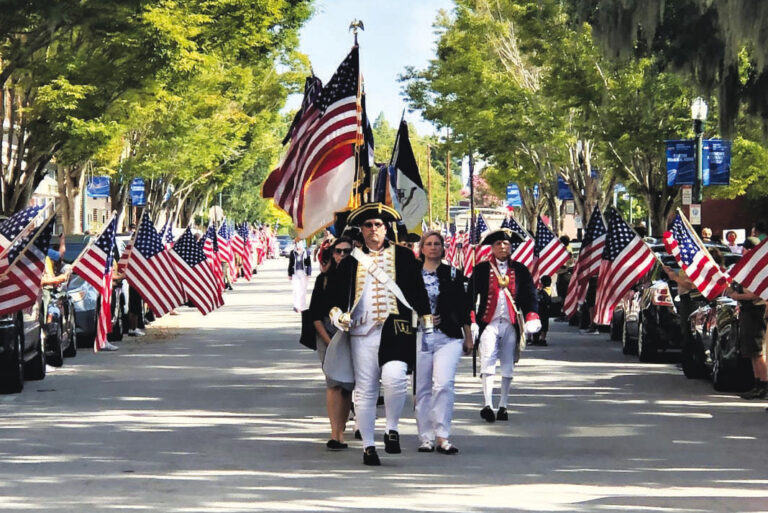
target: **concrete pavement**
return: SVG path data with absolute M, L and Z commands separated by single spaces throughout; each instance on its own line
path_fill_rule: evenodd
M 250 284 L 240 284 L 225 296 L 226 306 L 208 317 L 186 308 L 179 316 L 160 319 L 144 339 L 125 339 L 116 353 L 92 354 L 84 350 L 40 382 L 27 382 L 23 394 L 0 397 L 0 511 L 155 511 L 159 512 L 322 511 L 586 511 L 768 512 L 768 417 L 764 402 L 750 402 L 715 392 L 707 382 L 686 380 L 674 363 L 641 364 L 603 336 L 580 335 L 556 322 L 547 348 L 529 348 L 518 366 L 511 399 L 509 423 L 485 424 L 479 417 L 481 398 L 479 379 L 471 378 L 471 358 L 463 358 L 459 371 L 453 441 L 460 449 L 460 455 L 419 454 L 410 399 L 401 425 L 403 455 L 388 455 L 380 449 L 384 466 L 373 469 L 362 465 L 359 442 L 352 440 L 346 452 L 327 452 L 324 445 L 329 433 L 324 404 L 324 384 L 316 355 L 298 344 L 299 316 L 292 311 L 286 259 L 268 262 Z M 381 449 L 381 425 L 376 439 Z

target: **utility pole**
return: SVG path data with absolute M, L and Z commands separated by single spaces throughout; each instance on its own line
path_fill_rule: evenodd
M 427 146 L 427 154 L 426 158 L 427 162 L 427 174 L 428 202 L 428 209 L 429 227 L 431 230 L 433 220 L 432 201 L 432 197 L 431 192 L 432 188 L 431 181 L 431 148 L 429 144 Z
M 446 177 L 445 181 L 446 193 L 446 211 L 445 209 L 446 217 L 446 223 L 448 224 L 448 228 L 450 228 L 450 181 L 451 174 L 450 167 L 450 149 L 447 153 L 446 162 Z

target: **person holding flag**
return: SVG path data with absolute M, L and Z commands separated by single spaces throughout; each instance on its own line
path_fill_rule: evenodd
M 526 266 L 510 259 L 511 244 L 522 242 L 522 236 L 506 228 L 492 232 L 484 238 L 482 244 L 491 247 L 492 258 L 475 266 L 469 288 L 472 306 L 475 312 L 475 320 L 479 327 L 479 352 L 481 359 L 481 374 L 484 405 L 479 415 L 488 422 L 508 420 L 507 408 L 509 391 L 513 376 L 515 362 L 519 357 L 522 340 L 525 335 L 538 333 L 541 328 L 538 312 L 537 292 L 530 272 Z M 492 397 L 497 366 L 501 366 L 501 394 L 497 414 L 493 410 Z

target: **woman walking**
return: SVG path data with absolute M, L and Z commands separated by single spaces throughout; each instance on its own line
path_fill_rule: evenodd
M 454 388 L 456 369 L 462 353 L 469 354 L 473 347 L 473 338 L 471 334 L 470 303 L 464 288 L 464 277 L 460 271 L 442 262 L 445 253 L 443 236 L 438 231 L 428 231 L 422 237 L 420 247 L 423 264 L 422 274 L 429 299 L 435 327 L 433 333 L 423 334 L 420 345 L 417 349 L 416 386 L 416 420 L 421 443 L 418 452 L 428 452 L 437 451 L 444 454 L 457 454 L 459 449 L 449 441 L 454 402 Z
M 308 277 L 311 276 L 311 261 L 310 254 L 305 250 L 304 241 L 297 240 L 294 248 L 289 255 L 289 261 L 288 274 L 289 278 L 292 282 L 293 302 L 294 311 L 301 312 L 306 309 L 306 294 Z
M 322 252 L 319 260 L 324 268 L 316 280 L 310 303 L 310 314 L 318 337 L 317 346 L 317 352 L 322 365 L 327 349 L 336 330 L 327 315 L 330 308 L 325 301 L 328 282 L 339 263 L 351 253 L 353 247 L 351 238 L 341 237 L 332 243 L 329 248 L 330 256 L 326 261 Z M 336 382 L 326 376 L 326 406 L 331 428 L 331 438 L 326 445 L 329 450 L 338 450 L 345 449 L 349 446 L 344 441 L 344 433 L 346 422 L 349 416 L 351 405 L 352 385 Z

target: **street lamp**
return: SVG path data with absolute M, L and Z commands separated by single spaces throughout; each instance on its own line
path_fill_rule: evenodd
M 691 107 L 691 114 L 696 141 L 696 174 L 692 190 L 692 203 L 700 205 L 702 201 L 702 168 L 703 164 L 702 160 L 703 132 L 704 124 L 707 118 L 708 106 L 703 98 L 698 97 L 693 100 Z

